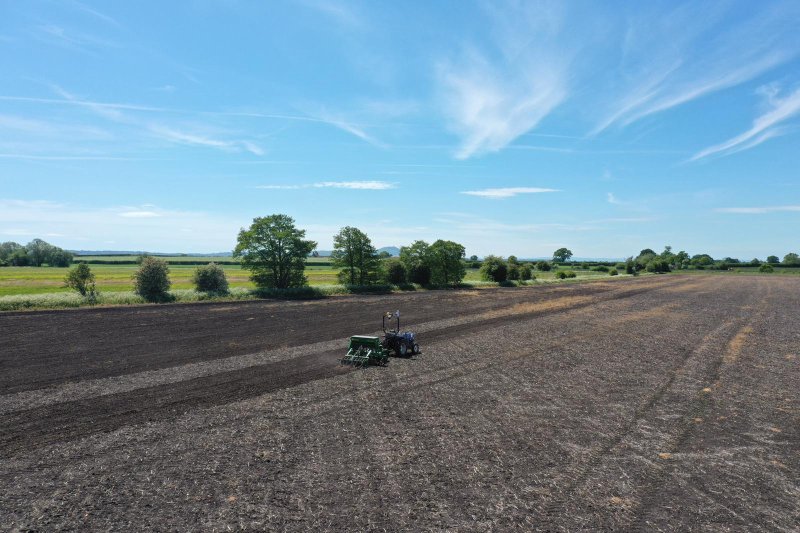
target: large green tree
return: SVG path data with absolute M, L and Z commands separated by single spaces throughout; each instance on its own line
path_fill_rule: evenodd
M 406 267 L 409 281 L 423 285 L 429 284 L 431 280 L 430 253 L 430 246 L 426 241 L 418 240 L 408 246 L 401 247 L 400 252 L 400 260 Z
M 563 247 L 553 252 L 553 261 L 563 263 L 569 261 L 573 254 L 572 251 L 565 247 Z
M 430 246 L 428 253 L 428 259 L 431 272 L 431 281 L 435 284 L 442 284 L 446 285 L 451 284 L 456 285 L 461 282 L 466 274 L 466 268 L 463 260 L 465 256 L 465 249 L 462 245 L 452 241 L 438 240 Z
M 782 263 L 786 265 L 800 265 L 800 255 L 799 257 L 797 253 L 789 253 L 784 256 Z
M 242 229 L 239 233 L 236 247 L 233 253 L 234 257 L 241 258 L 242 267 L 251 271 L 251 278 L 259 287 L 274 288 L 302 287 L 307 281 L 304 275 L 306 257 L 316 248 L 317 242 L 305 240 L 306 231 L 297 228 L 293 219 L 287 215 L 277 214 L 266 217 L 256 217 L 248 229 Z
M 381 264 L 380 257 L 367 235 L 357 228 L 348 226 L 341 229 L 339 233 L 334 236 L 334 249 L 331 256 L 333 266 L 343 269 L 338 273 L 340 282 L 352 285 L 368 285 L 376 282 L 379 277 Z

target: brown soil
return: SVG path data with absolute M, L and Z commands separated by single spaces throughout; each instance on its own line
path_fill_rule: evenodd
M 797 348 L 800 341 L 800 278 L 666 276 L 578 285 L 334 298 L 311 302 L 249 302 L 0 314 L 0 529 L 273 530 L 523 530 L 630 529 L 794 530 L 800 519 L 800 371 Z M 388 367 L 356 370 L 338 365 L 349 334 L 377 333 L 382 312 L 401 308 L 404 326 L 417 331 L 424 353 L 415 359 L 393 359 Z

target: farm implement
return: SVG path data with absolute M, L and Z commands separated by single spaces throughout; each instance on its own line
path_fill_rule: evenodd
M 350 364 L 355 366 L 386 365 L 391 354 L 397 357 L 406 357 L 420 353 L 420 348 L 416 341 L 415 334 L 411 332 L 400 332 L 400 314 L 397 310 L 395 313 L 387 312 L 382 318 L 383 339 L 375 336 L 357 335 L 350 338 L 347 354 L 339 361 L 343 364 Z M 395 329 L 387 329 L 387 319 L 391 328 L 391 321 L 395 321 Z

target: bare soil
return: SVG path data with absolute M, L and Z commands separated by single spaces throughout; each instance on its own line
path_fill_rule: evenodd
M 561 286 L 343 297 L 311 302 L 243 302 L 0 314 L 0 530 L 453 530 L 631 530 L 796 531 L 800 518 L 800 313 L 800 278 L 671 276 Z M 412 359 L 393 359 L 388 367 L 356 370 L 338 365 L 350 334 L 376 334 L 383 311 L 401 309 L 404 325 L 417 332 L 424 354 Z

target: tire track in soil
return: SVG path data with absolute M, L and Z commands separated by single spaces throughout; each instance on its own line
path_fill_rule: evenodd
M 647 470 L 648 475 L 642 490 L 643 494 L 638 505 L 633 509 L 634 513 L 631 526 L 635 531 L 651 531 L 654 526 L 646 521 L 647 514 L 659 505 L 661 493 L 660 489 L 677 466 L 677 462 L 670 457 L 679 452 L 691 437 L 696 425 L 692 421 L 696 418 L 706 418 L 706 414 L 714 402 L 713 393 L 720 385 L 720 372 L 723 366 L 735 362 L 754 325 L 767 311 L 772 290 L 772 286 L 766 285 L 766 291 L 755 311 L 749 318 L 737 321 L 738 326 L 734 334 L 730 336 L 719 354 L 708 366 L 704 380 L 707 386 L 695 394 L 686 412 L 676 427 L 677 432 L 667 440 L 666 454 L 667 459 L 662 463 L 652 463 L 654 470 Z M 739 517 L 745 512 L 733 502 L 726 502 L 725 508 L 735 517 Z M 739 524 L 744 527 L 748 525 L 746 521 Z
M 127 392 L 98 396 L 9 413 L 0 416 L 0 426 L 5 430 L 0 436 L 0 452 L 9 455 L 63 441 L 68 441 L 133 425 L 176 417 L 190 410 L 235 402 L 277 390 L 332 377 L 353 369 L 335 364 L 341 354 L 337 351 L 310 354 L 284 361 L 201 377 L 181 382 L 142 388 Z M 610 297 L 563 307 L 539 310 L 510 316 L 506 315 L 426 332 L 426 340 L 432 342 L 464 334 L 478 333 L 512 321 L 523 321 L 542 316 L 563 313 L 603 302 L 616 301 L 652 291 L 653 286 L 614 293 Z M 438 381 L 427 381 L 398 391 L 402 393 L 424 386 L 434 385 Z M 491 366 L 490 362 L 462 375 L 473 374 Z M 442 377 L 442 382 L 459 376 Z M 509 360 L 527 357 L 523 354 Z
M 547 525 L 554 529 L 564 529 L 560 526 L 569 504 L 575 506 L 575 497 L 579 489 L 605 461 L 614 459 L 616 450 L 627 439 L 635 434 L 640 424 L 646 419 L 675 384 L 677 379 L 690 379 L 687 370 L 691 362 L 709 354 L 719 353 L 700 369 L 700 375 L 693 379 L 708 386 L 694 394 L 685 410 L 678 407 L 674 411 L 681 411 L 681 417 L 667 438 L 667 446 L 658 446 L 666 458 L 675 453 L 686 442 L 694 426 L 692 420 L 703 415 L 711 401 L 710 387 L 717 382 L 720 369 L 733 343 L 755 320 L 754 316 L 729 319 L 706 335 L 696 349 L 690 350 L 670 372 L 666 381 L 636 411 L 634 417 L 603 446 L 592 450 L 587 461 L 574 473 L 570 474 L 569 481 L 559 496 L 546 503 L 542 513 Z M 639 516 L 657 504 L 660 494 L 657 488 L 662 485 L 670 468 L 674 465 L 670 461 L 660 464 L 650 461 L 651 468 L 645 470 L 645 480 L 641 483 L 647 488 L 645 501 L 635 508 L 640 509 L 636 519 L 620 526 L 627 530 L 652 531 L 652 524 L 642 524 Z M 766 296 L 758 309 L 764 310 L 767 304 Z M 656 420 L 654 427 L 659 425 Z

